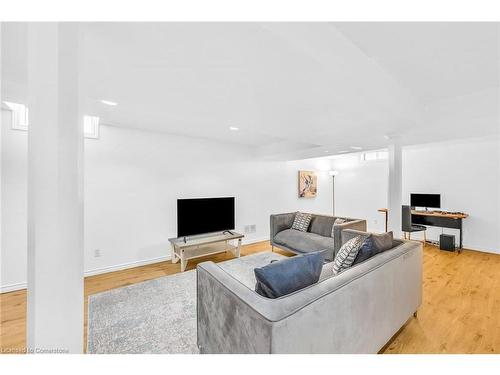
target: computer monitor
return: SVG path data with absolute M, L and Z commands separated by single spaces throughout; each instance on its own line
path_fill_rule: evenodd
M 441 206 L 440 198 L 440 194 L 428 194 L 412 193 L 410 196 L 410 205 L 413 207 L 437 208 L 440 208 Z

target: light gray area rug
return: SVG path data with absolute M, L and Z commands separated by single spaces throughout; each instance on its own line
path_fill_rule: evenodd
M 88 313 L 88 353 L 138 353 L 189 354 L 198 353 L 196 342 L 196 270 L 164 277 L 89 296 Z M 281 254 L 265 252 L 219 263 L 220 267 L 251 289 L 255 288 L 254 268 L 268 264 L 272 260 L 285 258 Z

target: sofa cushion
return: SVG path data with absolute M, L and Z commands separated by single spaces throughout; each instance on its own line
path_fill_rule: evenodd
M 299 231 L 306 232 L 309 227 L 310 221 L 311 223 L 312 214 L 297 212 L 294 219 L 291 229 L 297 230 Z
M 340 249 L 335 257 L 333 264 L 333 272 L 335 275 L 350 267 L 353 263 L 363 243 L 363 238 L 360 236 L 358 236 L 346 242 Z
M 374 249 L 373 251 L 373 255 L 383 252 L 392 248 L 393 248 L 393 231 L 385 233 L 379 234 L 372 234 L 371 236 L 373 240 Z
M 274 237 L 274 242 L 286 246 L 286 247 L 298 252 L 305 253 L 323 250 L 334 250 L 334 241 L 332 237 L 324 237 L 315 233 L 303 232 L 291 229 L 287 229 L 280 232 Z
M 317 215 L 313 215 L 310 225 L 309 232 L 324 236 L 330 236 L 335 218 L 330 216 Z
M 256 280 L 255 292 L 263 296 L 269 298 L 278 298 L 309 286 L 318 282 L 321 273 L 324 260 L 322 252 L 312 252 L 314 253 L 304 254 L 271 263 L 263 267 L 254 269 Z

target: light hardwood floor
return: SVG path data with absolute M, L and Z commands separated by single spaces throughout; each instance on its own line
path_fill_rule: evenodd
M 424 270 L 423 303 L 416 318 L 411 318 L 403 328 L 392 339 L 381 352 L 386 353 L 500 353 L 500 255 L 464 250 L 461 254 L 444 252 L 432 246 L 424 246 Z M 85 278 L 85 337 L 87 328 L 87 300 L 89 295 L 108 290 L 180 272 L 180 263 L 161 262 L 154 264 Z M 0 294 L 0 349 L 25 348 L 26 298 L 26 290 Z M 271 249 L 268 241 L 242 247 L 242 256 Z M 232 255 L 228 252 L 189 262 L 187 270 L 195 268 L 197 263 L 207 260 L 221 261 L 231 259 Z

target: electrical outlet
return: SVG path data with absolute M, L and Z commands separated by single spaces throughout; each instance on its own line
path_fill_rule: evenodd
M 254 224 L 250 225 L 246 225 L 244 226 L 244 230 L 245 234 L 255 233 L 256 231 L 256 225 Z
M 94 252 L 94 257 L 101 257 L 101 250 L 99 249 L 95 249 Z

